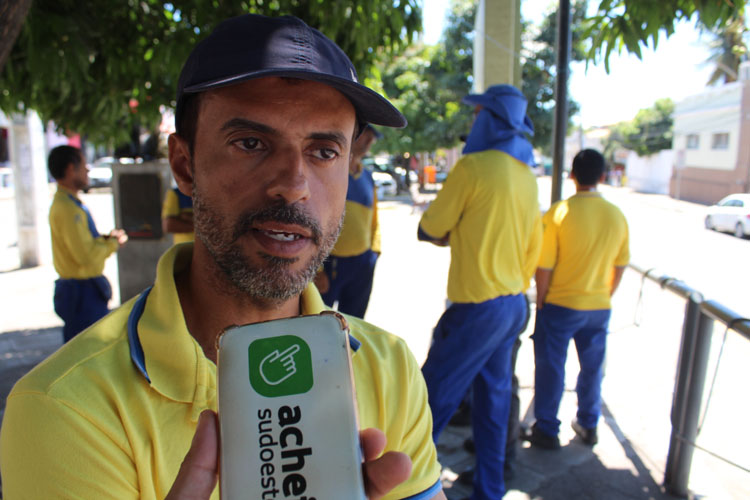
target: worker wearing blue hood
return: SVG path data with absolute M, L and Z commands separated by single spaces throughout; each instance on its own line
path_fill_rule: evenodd
M 432 438 L 436 441 L 468 389 L 472 389 L 472 422 L 477 459 L 472 500 L 497 500 L 506 493 L 503 478 L 506 435 L 511 393 L 511 357 L 513 345 L 526 317 L 526 303 L 523 295 L 533 275 L 541 249 L 541 224 L 536 179 L 529 166 L 533 164 L 532 147 L 526 135 L 533 135 L 533 127 L 526 113 L 527 100 L 517 89 L 509 85 L 494 85 L 482 94 L 467 96 L 463 102 L 476 105 L 476 117 L 464 149 L 464 155 L 451 170 L 441 190 L 420 221 L 418 238 L 442 246 L 451 245 L 451 261 L 448 279 L 448 298 L 451 304 L 441 317 L 433 333 L 433 342 L 423 369 L 434 419 Z

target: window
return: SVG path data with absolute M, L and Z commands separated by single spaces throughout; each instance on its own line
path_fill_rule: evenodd
M 730 200 L 725 200 L 719 203 L 720 206 L 729 207 L 743 207 L 743 203 L 741 200 L 733 199 L 728 199 Z
M 689 149 L 699 149 L 699 135 L 697 134 L 691 134 L 687 135 L 687 144 L 686 148 Z
M 713 134 L 712 141 L 712 149 L 716 150 L 719 149 L 728 149 L 729 143 L 729 133 L 717 133 Z

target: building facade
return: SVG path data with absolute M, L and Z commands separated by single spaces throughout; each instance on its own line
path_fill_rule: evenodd
M 712 88 L 707 88 L 704 92 L 687 98 L 675 105 L 673 146 L 675 162 L 670 182 L 670 195 L 675 198 L 710 204 L 715 203 L 728 194 L 750 192 L 750 66 L 745 63 L 741 68 L 739 81 Z

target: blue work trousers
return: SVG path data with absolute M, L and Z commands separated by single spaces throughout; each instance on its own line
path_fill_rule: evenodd
M 511 399 L 512 349 L 526 316 L 526 304 L 523 294 L 499 297 L 479 304 L 453 304 L 444 312 L 433 333 L 433 342 L 422 370 L 427 385 L 429 401 L 433 416 L 433 440 L 436 441 L 468 389 L 472 388 L 472 423 L 476 454 L 473 500 L 499 500 L 505 493 L 503 476 L 507 428 Z
M 351 257 L 339 257 L 331 256 L 324 262 L 324 270 L 329 279 L 329 288 L 327 292 L 322 294 L 323 302 L 331 308 L 338 301 L 338 311 L 360 318 L 364 317 L 369 301 L 373 283 L 374 270 L 378 255 L 371 250 L 367 251 L 359 255 Z
M 82 280 L 74 279 L 59 279 L 55 282 L 54 301 L 54 310 L 64 322 L 63 331 L 63 339 L 66 343 L 79 333 L 103 317 L 109 312 L 108 303 L 112 295 L 111 287 L 107 279 L 103 276 Z
M 605 356 L 606 339 L 611 310 L 610 309 L 582 311 L 546 303 L 541 310 L 537 310 L 535 330 L 533 335 L 535 362 L 535 385 L 534 408 L 537 428 L 546 435 L 555 436 L 559 434 L 560 421 L 557 416 L 564 388 L 566 359 L 570 340 L 574 340 L 579 359 L 580 369 L 576 386 L 578 401 L 577 419 L 581 426 L 591 429 L 596 427 L 601 413 L 601 386 Z

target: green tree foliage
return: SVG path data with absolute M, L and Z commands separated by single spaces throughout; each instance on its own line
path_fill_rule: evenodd
M 632 121 L 619 123 L 612 128 L 609 138 L 605 141 L 604 150 L 605 156 L 611 159 L 616 149 L 622 148 L 634 151 L 640 156 L 646 156 L 672 147 L 673 129 L 673 121 L 672 116 L 674 109 L 674 103 L 670 98 L 664 98 L 656 101 L 651 108 L 641 109 Z
M 460 136 L 469 132 L 471 126 L 473 107 L 461 104 L 461 99 L 472 90 L 474 20 L 476 10 L 476 2 L 462 0 L 453 2 L 440 43 L 434 47 L 419 45 L 409 48 L 403 54 L 380 64 L 384 91 L 404 113 L 410 124 L 405 130 L 385 131 L 385 138 L 376 144 L 375 151 L 404 152 L 431 151 L 460 144 Z M 547 152 L 551 150 L 555 107 L 557 11 L 552 9 L 537 28 L 524 22 L 524 49 L 522 59 L 522 91 L 529 101 L 528 113 L 535 127 L 535 135 L 532 139 L 533 146 Z M 572 59 L 579 62 L 585 59 L 581 25 L 586 11 L 586 0 L 574 1 L 572 17 L 573 34 Z M 570 100 L 568 110 L 571 117 L 579 110 L 577 103 Z
M 441 43 L 435 46 L 426 46 L 420 43 L 411 47 L 395 58 L 384 58 L 379 65 L 383 91 L 404 114 L 410 124 L 403 130 L 383 130 L 385 137 L 375 145 L 374 151 L 388 151 L 394 153 L 428 151 L 454 146 L 460 142 L 459 136 L 468 132 L 472 119 L 472 108 L 461 103 L 461 99 L 470 92 L 472 83 L 473 26 L 476 9 L 475 2 L 468 0 L 454 1 L 448 16 Z
M 524 30 L 526 34 L 524 43 L 526 56 L 522 63 L 522 91 L 529 101 L 528 114 L 535 128 L 535 134 L 532 140 L 534 147 L 549 155 L 552 148 L 554 124 L 557 52 L 557 8 L 547 14 L 538 29 L 525 23 Z M 585 61 L 586 51 L 584 44 L 582 22 L 585 17 L 587 5 L 586 0 L 573 1 L 571 17 L 572 40 L 571 61 Z M 569 98 L 568 105 L 568 114 L 571 118 L 579 111 L 579 105 Z
M 126 142 L 133 127 L 141 125 L 151 129 L 159 122 L 161 106 L 173 106 L 179 71 L 191 48 L 222 19 L 249 12 L 271 15 L 293 14 L 320 29 L 350 55 L 362 78 L 367 75 L 379 49 L 386 52 L 405 46 L 421 27 L 421 11 L 416 0 L 371 0 L 367 3 L 341 0 L 246 0 L 227 2 L 216 0 L 67 0 L 35 0 L 15 45 L 0 75 L 0 108 L 7 112 L 34 108 L 43 119 L 55 122 L 60 129 L 79 132 L 95 143 Z
M 697 23 L 713 31 L 726 23 L 739 18 L 744 14 L 745 0 L 600 0 L 596 14 L 586 21 L 586 38 L 591 38 L 591 45 L 588 57 L 595 61 L 601 58 L 605 63 L 605 68 L 609 71 L 609 57 L 613 49 L 619 53 L 624 49 L 640 58 L 642 47 L 650 46 L 657 48 L 660 35 L 670 36 L 674 31 L 676 23 L 680 21 L 695 19 Z
M 711 85 L 715 83 L 729 83 L 737 80 L 738 76 L 740 63 L 747 58 L 748 47 L 743 37 L 747 31 L 744 16 L 726 21 L 722 26 L 712 33 L 714 39 L 710 42 L 709 47 L 711 54 L 706 62 L 716 66 L 707 83 Z

